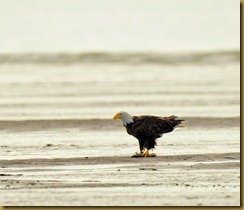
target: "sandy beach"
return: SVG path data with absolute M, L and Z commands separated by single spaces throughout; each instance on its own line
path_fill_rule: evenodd
M 5 205 L 21 204 L 24 205 L 46 205 L 50 206 L 57 205 L 67 205 L 98 206 L 102 205 L 141 206 L 163 206 L 194 205 L 198 206 L 205 205 L 209 206 L 216 205 L 236 205 L 240 202 L 239 193 L 239 177 L 236 172 L 238 171 L 240 166 L 238 153 L 217 153 L 213 154 L 191 155 L 160 156 L 156 158 L 146 158 L 135 159 L 123 156 L 121 157 L 95 157 L 44 159 L 35 159 L 3 161 L 0 162 L 2 166 L 9 166 L 4 170 L 5 176 L 1 178 L 1 186 Z
M 2 156 L 0 163 L 1 168 L 0 179 L 0 188 L 1 192 L 0 201 L 4 206 L 238 206 L 240 202 L 240 174 L 239 131 L 239 118 L 187 118 L 187 127 L 176 130 L 174 134 L 170 134 L 159 140 L 155 158 L 131 158 L 134 152 L 138 151 L 137 140 L 127 135 L 121 125 L 110 120 L 49 120 L 17 121 L 0 122 L 1 133 L 3 138 L 10 137 L 21 141 L 12 149 L 6 144 L 1 146 Z M 83 141 L 84 135 L 88 138 L 88 142 Z M 228 133 L 224 130 L 228 127 Z

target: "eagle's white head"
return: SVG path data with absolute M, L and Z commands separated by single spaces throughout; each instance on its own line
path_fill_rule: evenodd
M 113 118 L 114 120 L 118 119 L 118 118 L 122 120 L 124 126 L 126 126 L 128 124 L 133 122 L 133 118 L 129 113 L 122 111 L 118 112 Z

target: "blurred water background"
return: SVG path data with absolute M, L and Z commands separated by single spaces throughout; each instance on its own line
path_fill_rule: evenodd
M 15 1 L 9 0 L 0 2 L 0 75 L 0 117 L 5 120 L 12 119 L 47 118 L 111 118 L 112 114 L 120 110 L 125 110 L 135 114 L 177 114 L 185 116 L 239 116 L 239 80 L 240 76 L 239 65 L 240 30 L 239 9 L 239 2 L 230 0 L 207 0 L 203 1 L 187 0 L 127 0 L 121 1 L 115 0 L 52 0 L 48 1 L 28 0 Z

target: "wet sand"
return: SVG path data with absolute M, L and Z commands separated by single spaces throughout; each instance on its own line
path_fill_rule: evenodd
M 41 159 L 13 160 L 9 161 L 0 161 L 1 166 L 4 168 L 4 172 L 1 176 L 1 184 L 2 198 L 1 202 L 5 205 L 32 205 L 36 206 L 43 205 L 52 206 L 58 205 L 65 206 L 63 205 L 101 206 L 105 205 L 136 206 L 176 206 L 180 205 L 199 206 L 216 206 L 214 205 L 234 206 L 239 205 L 240 201 L 239 194 L 239 186 L 240 176 L 239 176 L 240 158 L 239 153 L 221 153 L 216 154 L 161 156 L 154 158 L 138 158 L 136 159 L 128 157 L 96 157 Z
M 0 176 L 0 203 L 5 206 L 240 206 L 240 161 L 238 130 L 234 127 L 229 127 L 227 137 L 221 133 L 225 133 L 223 128 L 217 128 L 207 129 L 197 128 L 190 130 L 176 130 L 174 134 L 166 136 L 158 141 L 158 145 L 155 151 L 157 158 L 131 158 L 134 152 L 138 150 L 138 144 L 136 140 L 126 134 L 123 128 L 119 131 L 114 131 L 111 137 L 111 131 L 100 130 L 99 135 L 93 132 L 88 134 L 95 142 L 83 143 L 82 138 L 79 134 L 84 132 L 77 129 L 55 128 L 51 131 L 49 126 L 49 131 L 14 131 L 11 136 L 23 142 L 15 142 L 15 146 L 9 146 L 5 143 L 1 145 Z M 191 141 L 183 142 L 191 136 Z M 2 135 L 5 141 L 7 135 Z M 73 137 L 78 135 L 78 139 Z M 204 137 L 196 138 L 203 135 Z
M 23 156 L 24 150 L 28 153 L 30 146 L 17 145 L 18 149 L 14 152 L 9 151 L 7 156 L 0 160 L 1 171 L 0 176 L 0 203 L 6 206 L 115 206 L 238 206 L 240 202 L 240 155 L 238 151 L 239 143 L 235 134 L 239 125 L 239 118 L 221 119 L 188 118 L 187 130 L 181 129 L 176 130 L 174 135 L 158 140 L 157 157 L 151 158 L 134 158 L 130 157 L 137 148 L 137 142 L 126 134 L 121 125 L 109 120 L 65 120 L 5 122 L 0 123 L 1 130 L 24 135 L 31 133 L 32 149 L 37 152 Z M 101 135 L 112 132 L 116 142 L 107 144 L 104 139 L 95 146 L 89 147 L 83 144 L 70 146 L 66 145 L 44 142 L 34 148 L 35 139 L 48 139 L 44 132 L 52 131 L 51 139 L 60 133 L 69 131 L 67 135 L 60 137 L 59 142 L 67 137 L 71 139 L 79 133 L 91 131 L 95 135 L 94 139 L 99 139 L 94 132 L 94 126 L 98 128 Z M 200 135 L 204 133 L 206 139 L 211 138 L 213 134 L 217 134 L 220 138 L 214 138 L 212 142 L 208 140 L 210 149 L 200 141 L 190 141 L 182 145 L 181 140 L 185 138 L 185 132 L 189 135 Z M 227 146 L 223 135 L 218 134 L 225 129 L 226 124 L 230 124 L 228 134 L 232 140 L 228 139 L 228 149 L 221 148 Z M 121 134 L 123 143 L 121 143 L 116 136 Z M 8 147 L 1 146 L 1 151 L 7 151 Z M 89 152 L 92 148 L 96 153 L 86 153 L 87 149 Z

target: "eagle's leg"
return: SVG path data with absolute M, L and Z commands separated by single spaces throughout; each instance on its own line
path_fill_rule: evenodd
M 139 147 L 140 151 L 139 152 L 135 152 L 135 154 L 131 157 L 143 157 L 142 153 L 143 155 L 143 148 L 144 142 L 140 140 L 139 141 Z
M 149 151 L 146 147 L 145 150 L 140 152 L 136 152 L 132 157 L 134 158 L 143 157 L 156 157 L 156 154 L 154 153 L 149 153 Z
M 150 153 L 149 155 L 149 149 L 145 148 L 145 150 L 142 154 L 143 157 L 156 157 L 156 154 L 154 153 Z
M 142 154 L 143 157 L 148 157 L 149 155 L 149 151 L 146 147 L 144 151 Z
M 139 156 L 144 156 L 142 155 L 143 153 L 144 141 L 140 140 L 139 141 L 139 146 L 140 152 L 136 152 L 136 155 Z
M 144 141 L 140 141 L 139 139 L 139 144 L 140 152 L 136 152 L 132 157 L 136 158 L 139 157 L 154 157 L 157 155 L 154 153 L 149 154 L 150 147 L 148 150 L 147 146 L 146 146 Z

